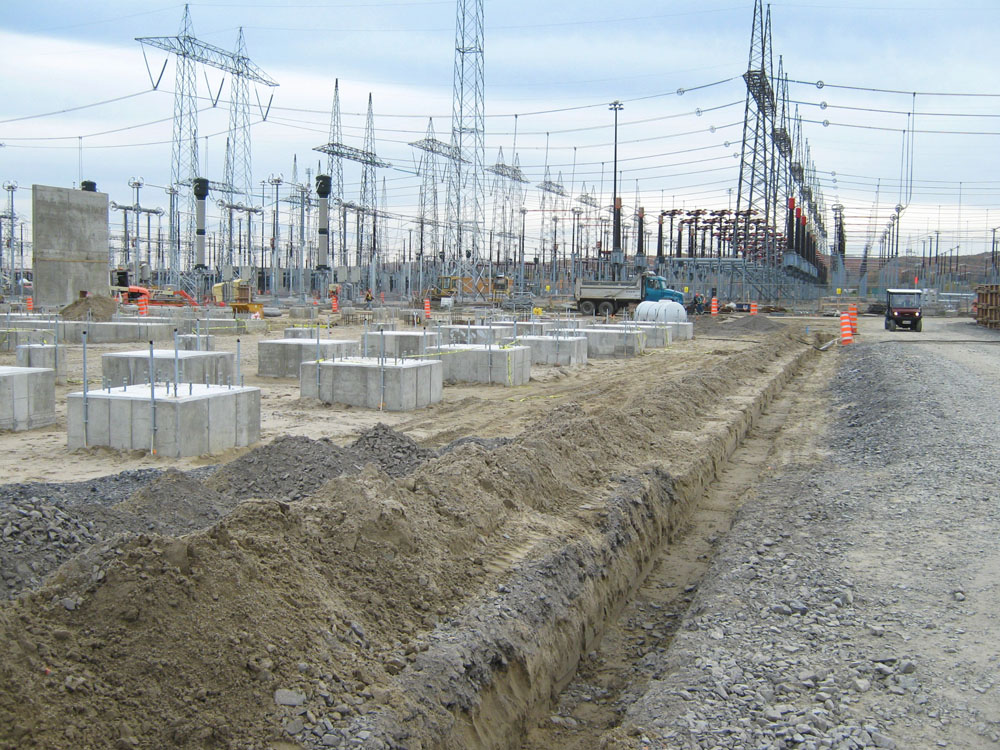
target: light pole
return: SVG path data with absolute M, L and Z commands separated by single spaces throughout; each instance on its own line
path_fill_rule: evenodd
M 622 251 L 621 230 L 621 205 L 617 193 L 617 179 L 618 175 L 617 164 L 617 147 L 618 113 L 624 108 L 621 100 L 616 100 L 609 104 L 609 109 L 614 112 L 614 141 L 613 164 L 613 233 L 612 262 L 614 269 L 614 277 L 617 278 L 624 263 L 624 259 Z

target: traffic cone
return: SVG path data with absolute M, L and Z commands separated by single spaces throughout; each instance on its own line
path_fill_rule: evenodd
M 138 311 L 140 316 L 148 316 L 148 299 L 145 295 L 138 297 Z
M 840 313 L 841 345 L 848 345 L 853 343 L 852 331 L 850 317 L 850 313 Z
M 718 316 L 718 300 L 715 296 L 711 300 L 711 305 L 710 312 L 713 317 Z
M 33 297 L 30 296 L 26 298 L 26 302 L 27 310 L 28 312 L 32 312 L 34 307 L 33 302 Z
M 849 306 L 849 315 L 853 337 L 858 335 L 857 307 L 854 303 Z
M 331 311 L 335 314 L 339 312 L 338 297 L 335 295 L 331 297 Z
M 757 315 L 758 313 L 758 307 L 756 302 L 751 302 L 750 305 L 750 315 Z
M 431 306 L 430 299 L 424 298 L 424 316 L 426 320 L 430 320 L 431 316 Z

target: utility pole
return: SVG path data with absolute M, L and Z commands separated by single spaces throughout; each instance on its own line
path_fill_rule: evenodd
M 618 141 L 618 114 L 624 106 L 620 100 L 616 100 L 609 104 L 609 109 L 614 112 L 614 140 L 613 163 L 613 240 L 612 253 L 613 279 L 619 279 L 624 262 L 621 233 L 621 203 L 617 193 L 618 175 L 617 165 Z
M 3 184 L 4 189 L 8 191 L 9 197 L 9 202 L 8 217 L 10 221 L 10 228 L 6 242 L 7 247 L 10 248 L 10 281 L 13 282 L 13 247 L 14 225 L 16 219 L 14 209 L 14 193 L 18 188 L 18 183 L 15 181 L 8 181 Z M 3 248 L 0 244 L 0 279 L 2 279 L 3 265 Z M 2 227 L 0 227 L 0 234 L 2 234 Z
M 278 246 L 280 234 L 279 219 L 279 187 L 283 181 L 282 175 L 270 175 L 268 181 L 274 188 L 274 204 L 272 220 L 271 253 L 271 294 L 277 299 L 277 262 Z

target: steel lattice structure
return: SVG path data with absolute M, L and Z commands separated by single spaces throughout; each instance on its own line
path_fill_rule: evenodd
M 223 184 L 231 195 L 234 191 L 234 178 L 244 182 L 243 187 L 248 194 L 250 183 L 250 141 L 248 85 L 252 82 L 271 87 L 279 85 L 247 58 L 242 29 L 239 34 L 236 52 L 231 52 L 199 40 L 194 36 L 189 7 L 185 5 L 180 32 L 177 36 L 135 38 L 140 44 L 168 52 L 176 58 L 176 73 L 171 176 L 171 187 L 178 191 L 180 200 L 174 200 L 177 208 L 186 201 L 188 205 L 188 215 L 193 216 L 194 197 L 191 188 L 192 180 L 198 176 L 197 115 L 197 84 L 196 71 L 198 63 L 229 73 L 232 77 L 232 95 L 230 105 L 230 134 L 225 178 Z M 179 221 L 171 220 L 171 269 L 175 274 L 179 269 Z M 186 234 L 191 236 L 193 229 L 189 221 Z
M 438 184 L 440 172 L 438 157 L 445 154 L 449 159 L 452 155 L 451 146 L 437 140 L 431 117 L 423 139 L 409 144 L 422 151 L 418 167 L 418 173 L 421 179 L 421 185 L 419 195 L 419 221 L 418 252 L 421 258 L 427 257 L 427 252 L 432 259 L 441 251 L 439 222 Z
M 447 216 L 449 239 L 448 245 L 455 260 L 460 263 L 467 258 L 475 262 L 480 261 L 483 245 L 483 219 L 485 207 L 485 157 L 483 24 L 484 20 L 484 0 L 457 0 L 456 35 L 455 46 L 451 145 L 455 155 L 450 164 Z
M 346 239 L 346 210 L 343 206 L 344 200 L 344 187 L 343 158 L 339 153 L 329 152 L 327 174 L 331 175 L 332 189 L 331 201 L 337 206 L 337 229 L 336 234 L 341 245 L 341 265 L 348 266 Z M 341 144 L 343 140 L 339 91 L 339 79 L 335 79 L 335 86 L 331 114 L 329 137 L 329 144 Z M 336 257 L 335 242 L 330 247 L 331 259 Z

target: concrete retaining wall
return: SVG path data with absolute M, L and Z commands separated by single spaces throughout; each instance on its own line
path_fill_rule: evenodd
M 181 384 L 175 397 L 173 387 L 159 386 L 155 387 L 155 410 L 148 385 L 136 385 L 123 389 L 89 391 L 86 400 L 86 424 L 84 420 L 84 395 L 81 391 L 67 396 L 68 446 L 70 450 L 87 446 L 105 446 L 120 450 L 153 450 L 162 456 L 175 457 L 219 453 L 235 447 L 249 446 L 258 441 L 260 433 L 260 388 Z M 153 429 L 155 412 L 155 436 Z
M 382 363 L 378 360 L 357 358 L 333 361 L 306 362 L 301 365 L 300 390 L 302 398 L 317 398 L 323 402 L 391 411 L 407 411 L 428 406 L 441 400 L 443 365 L 437 360 L 399 360 L 396 364 L 391 361 Z
M 0 430 L 12 430 L 19 431 L 52 424 L 56 421 L 55 410 L 55 371 L 47 368 L 21 367 L 0 367 Z

